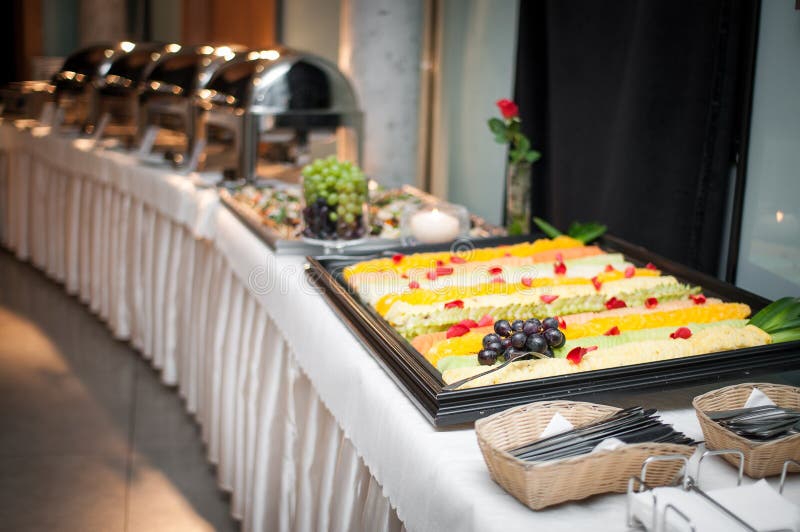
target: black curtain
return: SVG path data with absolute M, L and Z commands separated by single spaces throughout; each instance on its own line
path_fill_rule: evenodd
M 516 91 L 524 130 L 544 156 L 533 170 L 533 211 L 563 230 L 573 220 L 604 222 L 612 233 L 695 268 L 715 275 L 719 266 L 728 181 L 740 138 L 740 111 L 746 66 L 747 38 L 755 27 L 758 4 L 744 0 L 664 1 L 620 0 L 601 2 L 594 0 L 521 0 L 520 7 Z

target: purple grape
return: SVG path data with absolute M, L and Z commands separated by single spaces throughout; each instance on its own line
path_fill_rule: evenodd
M 551 329 L 558 329 L 559 324 L 557 319 L 553 317 L 549 317 L 542 320 L 542 325 L 544 329 L 544 330 Z
M 501 339 L 500 338 L 497 334 L 491 333 L 486 335 L 483 339 L 483 346 L 486 348 L 489 344 L 494 343 L 499 343 Z
M 515 332 L 511 337 L 511 345 L 515 348 L 520 349 L 524 347 L 527 339 L 527 336 L 522 332 Z
M 500 343 L 503 349 L 507 349 L 507 348 L 511 347 L 512 343 L 511 338 L 505 337 L 507 338 L 503 338 Z
M 510 323 L 506 320 L 498 320 L 494 325 L 494 329 L 497 334 L 502 337 L 508 337 L 512 333 L 512 329 Z
M 504 349 L 501 343 L 502 342 L 493 342 L 483 347 L 486 349 L 500 353 Z
M 542 328 L 542 323 L 537 319 L 533 318 L 526 321 L 523 326 L 523 332 L 529 336 L 541 332 Z
M 498 353 L 493 351 L 486 350 L 484 349 L 479 352 L 477 356 L 479 361 L 480 365 L 493 365 L 497 361 Z
M 540 353 L 544 353 L 548 346 L 546 341 L 541 334 L 536 334 L 528 337 L 525 346 L 528 351 Z
M 543 335 L 549 346 L 553 348 L 558 348 L 563 346 L 566 340 L 565 336 L 563 332 L 556 328 L 557 329 L 549 329 L 545 331 Z
M 521 320 L 515 320 L 515 321 L 511 323 L 511 327 L 512 331 L 517 332 L 522 332 L 524 324 L 525 323 Z

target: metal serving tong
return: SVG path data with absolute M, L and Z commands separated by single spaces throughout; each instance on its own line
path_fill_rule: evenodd
M 722 411 L 707 412 L 709 418 L 731 431 L 741 436 L 755 440 L 764 441 L 800 432 L 800 411 L 771 405 Z
M 457 389 L 464 384 L 484 376 L 493 372 L 501 370 L 510 364 L 527 356 L 540 359 L 549 358 L 548 356 L 537 352 L 522 352 L 511 357 L 498 366 L 494 366 L 490 369 L 479 374 L 456 381 L 452 383 L 442 387 L 442 391 L 452 391 Z
M 594 449 L 599 443 L 608 438 L 616 438 L 628 444 L 648 442 L 685 444 L 690 445 L 696 442 L 661 421 L 654 409 L 645 410 L 641 407 L 631 407 L 617 412 L 592 424 L 560 433 L 556 435 L 538 440 L 509 451 L 514 456 L 525 461 L 543 461 L 561 459 L 587 453 Z

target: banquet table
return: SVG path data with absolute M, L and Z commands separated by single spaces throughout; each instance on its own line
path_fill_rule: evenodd
M 128 340 L 159 372 L 165 385 L 174 386 L 202 429 L 209 462 L 216 463 L 219 488 L 231 492 L 231 511 L 247 530 L 465 530 L 625 530 L 625 495 L 605 495 L 536 512 L 527 509 L 491 480 L 471 425 L 435 430 L 340 320 L 304 274 L 304 257 L 276 255 L 223 206 L 207 176 L 178 174 L 168 168 L 144 165 L 131 153 L 93 146 L 91 141 L 63 136 L 44 129 L 21 130 L 6 122 L 0 126 L 0 243 L 20 259 L 32 263 L 85 303 L 119 339 Z M 730 382 L 711 382 L 693 387 L 599 396 L 588 399 L 618 405 L 640 404 L 660 408 L 664 418 L 691 437 L 703 439 L 690 402 L 694 395 Z M 719 486 L 735 482 L 735 470 L 714 456 L 704 468 L 704 482 Z M 800 372 L 758 376 L 760 380 L 800 384 Z M 800 502 L 800 477 L 794 474 L 783 493 Z

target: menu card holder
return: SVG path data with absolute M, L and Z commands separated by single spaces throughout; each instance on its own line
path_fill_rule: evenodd
M 200 158 L 206 145 L 205 139 L 198 139 L 195 143 L 193 147 L 187 164 L 184 168 L 182 172 L 184 175 L 188 175 L 195 171 L 199 164 Z
M 149 155 L 151 152 L 160 128 L 154 124 L 147 127 L 137 150 L 137 156 L 142 157 Z

